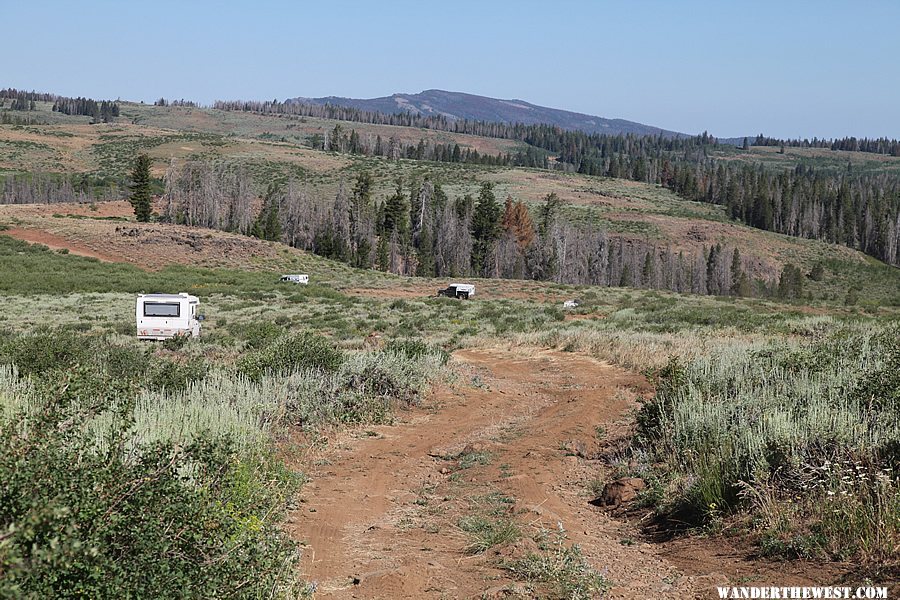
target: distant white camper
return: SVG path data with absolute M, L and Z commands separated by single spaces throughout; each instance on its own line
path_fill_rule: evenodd
M 447 288 L 439 290 L 438 291 L 437 295 L 461 299 L 468 299 L 475 295 L 475 288 L 474 284 L 456 283 L 451 283 Z
M 185 293 L 179 294 L 142 294 L 137 297 L 136 309 L 137 334 L 139 339 L 162 340 L 178 336 L 199 337 L 203 316 L 198 314 L 199 298 Z
M 284 275 L 280 278 L 280 283 L 286 283 L 303 284 L 305 285 L 309 283 L 309 275 L 305 274 L 290 274 Z

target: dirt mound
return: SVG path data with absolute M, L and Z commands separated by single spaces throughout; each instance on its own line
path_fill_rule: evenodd
M 600 496 L 591 503 L 597 506 L 604 506 L 619 507 L 637 500 L 640 492 L 646 489 L 646 483 L 641 478 L 622 478 L 606 484 Z
M 29 242 L 45 244 L 53 249 L 65 249 L 73 254 L 92 257 L 111 262 L 127 262 L 148 270 L 154 270 L 176 264 L 211 267 L 228 267 L 252 270 L 284 262 L 286 256 L 306 255 L 300 251 L 246 236 L 207 229 L 160 223 L 138 223 L 124 218 L 133 215 L 129 202 L 109 202 L 90 205 L 72 203 L 41 205 L 0 205 L 0 220 L 12 220 L 17 223 L 16 227 L 0 232 Z

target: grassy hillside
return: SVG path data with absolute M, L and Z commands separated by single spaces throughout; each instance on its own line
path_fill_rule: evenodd
M 690 254 L 717 243 L 739 246 L 752 276 L 774 282 L 786 263 L 797 264 L 807 274 L 819 263 L 825 268 L 825 277 L 821 282 L 808 281 L 807 289 L 816 299 L 841 302 L 853 287 L 867 290 L 861 296 L 881 302 L 894 300 L 900 287 L 900 273 L 845 247 L 765 232 L 730 221 L 721 206 L 684 201 L 662 187 L 635 182 L 551 171 L 405 160 L 392 161 L 381 158 L 329 153 L 309 148 L 310 135 L 331 130 L 337 121 L 181 107 L 162 107 L 124 103 L 117 123 L 89 125 L 86 117 L 71 117 L 49 111 L 49 104 L 40 103 L 38 111 L 28 113 L 31 118 L 46 120 L 50 125 L 0 125 L 0 173 L 44 172 L 83 173 L 124 181 L 137 152 L 147 152 L 153 159 L 153 174 L 160 177 L 170 163 L 196 159 L 223 161 L 244 166 L 253 176 L 260 192 L 272 181 L 290 179 L 300 182 L 321 202 L 330 203 L 341 181 L 348 183 L 362 170 L 375 175 L 375 198 L 380 201 L 393 191 L 397 179 L 439 181 L 451 197 L 477 193 L 482 182 L 493 183 L 498 197 L 525 201 L 534 210 L 547 194 L 555 193 L 566 203 L 564 213 L 568 221 L 595 225 L 617 235 L 672 248 Z M 723 146 L 720 153 L 735 160 L 763 160 L 782 167 L 811 162 L 845 169 L 849 160 L 855 168 L 892 170 L 900 167 L 900 159 L 865 154 L 789 148 L 783 156 L 774 148 L 753 148 L 749 151 Z M 522 143 L 411 128 L 353 123 L 341 123 L 365 136 L 399 137 L 412 143 L 423 137 L 444 142 L 451 141 L 489 153 L 516 151 Z M 80 223 L 64 221 L 38 223 L 8 210 L 0 212 L 3 223 L 9 226 L 44 227 L 59 235 L 79 238 Z

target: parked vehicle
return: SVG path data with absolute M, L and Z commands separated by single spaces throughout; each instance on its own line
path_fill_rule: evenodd
M 475 295 L 475 288 L 474 284 L 456 283 L 452 283 L 445 289 L 438 290 L 437 296 L 443 296 L 462 299 L 467 299 Z
M 139 294 L 136 301 L 136 313 L 137 335 L 139 339 L 156 340 L 162 340 L 178 336 L 199 337 L 201 329 L 201 322 L 205 318 L 198 313 L 199 305 L 199 299 L 195 296 L 184 293 L 177 294 Z
M 563 305 L 564 308 L 576 308 L 581 304 L 580 300 L 576 299 L 572 299 L 564 302 Z
M 280 278 L 280 282 L 283 283 L 304 284 L 305 285 L 309 283 L 309 275 L 305 274 L 288 274 L 284 275 Z

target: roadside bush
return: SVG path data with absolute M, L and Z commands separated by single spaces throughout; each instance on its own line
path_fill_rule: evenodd
M 297 585 L 294 572 L 298 553 L 269 516 L 273 502 L 265 497 L 265 484 L 257 477 L 251 482 L 225 443 L 211 444 L 202 441 L 180 450 L 164 445 L 149 447 L 133 460 L 124 461 L 115 443 L 105 453 L 87 445 L 71 431 L 62 433 L 50 422 L 24 436 L 0 428 L 0 540 L 0 598 L 152 598 L 205 597 L 254 598 L 284 595 Z M 248 486 L 261 492 L 248 494 Z
M 443 365 L 450 359 L 450 354 L 441 348 L 420 340 L 412 339 L 403 339 L 401 340 L 392 340 L 383 348 L 387 352 L 391 352 L 405 356 L 412 359 L 418 359 L 428 355 L 438 355 Z
M 445 361 L 441 353 L 432 353 L 413 358 L 391 351 L 351 353 L 335 372 L 311 371 L 299 371 L 281 379 L 264 378 L 260 384 L 284 385 L 279 397 L 287 398 L 286 417 L 290 422 L 307 427 L 339 423 L 383 422 L 389 418 L 392 407 L 398 403 L 407 405 L 417 403 L 432 381 L 440 376 Z
M 34 333 L 7 339 L 0 347 L 0 362 L 15 364 L 22 375 L 40 374 L 57 369 L 73 368 L 76 364 L 95 361 L 95 339 L 71 330 L 61 329 L 43 329 Z
M 674 494 L 665 510 L 675 513 L 679 520 L 706 524 L 748 505 L 762 518 L 761 525 L 768 533 L 768 547 L 799 548 L 833 559 L 896 560 L 900 523 L 891 512 L 900 502 L 894 469 L 900 458 L 900 344 L 896 327 L 877 333 L 864 326 L 835 327 L 829 335 L 802 342 L 738 346 L 684 362 L 670 361 L 658 377 L 656 398 L 644 404 L 639 414 L 635 450 L 666 471 Z
M 238 367 L 241 373 L 254 380 L 259 380 L 264 374 L 285 375 L 300 369 L 314 369 L 328 372 L 336 370 L 343 361 L 343 354 L 324 336 L 305 332 L 298 335 L 283 336 L 265 348 L 247 356 L 240 361 Z

